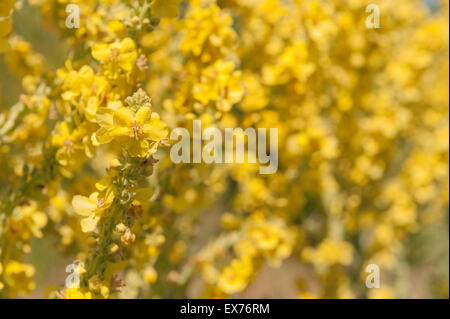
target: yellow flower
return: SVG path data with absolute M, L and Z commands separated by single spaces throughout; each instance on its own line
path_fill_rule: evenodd
M 95 122 L 97 109 L 105 100 L 106 95 L 110 90 L 110 84 L 104 76 L 99 75 L 95 75 L 93 69 L 86 65 L 80 68 L 78 72 L 71 69 L 71 63 L 67 60 L 66 65 L 67 71 L 63 69 L 58 70 L 57 75 L 63 82 L 64 91 L 61 96 L 63 100 L 75 106 L 79 111 L 85 115 L 88 121 Z
M 167 136 L 167 131 L 166 124 L 160 120 L 159 115 L 152 113 L 150 107 L 144 106 L 134 112 L 129 108 L 125 107 L 121 107 L 114 111 L 108 110 L 101 110 L 107 115 L 97 121 L 101 127 L 92 137 L 93 145 L 107 144 L 114 140 L 120 144 L 122 148 L 127 150 L 132 157 L 145 157 L 155 152 L 159 142 Z
M 232 105 L 240 101 L 245 93 L 241 81 L 241 72 L 235 70 L 235 64 L 231 61 L 219 60 L 212 66 L 204 70 L 201 76 L 200 83 L 196 84 L 193 89 L 194 96 L 201 104 L 206 105 L 211 101 L 217 102 L 216 106 L 219 111 L 227 112 L 231 110 Z
M 236 37 L 236 33 L 232 27 L 233 19 L 231 15 L 223 11 L 219 6 L 212 4 L 204 8 L 200 7 L 198 4 L 194 4 L 188 12 L 187 16 L 183 22 L 182 28 L 184 36 L 180 45 L 181 52 L 189 52 L 196 56 L 201 56 L 202 62 L 209 62 L 218 57 L 223 57 L 228 54 L 235 43 Z
M 96 227 L 101 215 L 106 209 L 110 207 L 114 199 L 114 193 L 110 190 L 101 193 L 97 192 L 92 193 L 89 197 L 79 195 L 75 195 L 72 200 L 72 205 L 76 213 L 81 216 L 86 217 L 80 221 L 83 232 L 90 232 L 94 231 Z
M 135 67 L 138 55 L 135 43 L 131 38 L 126 38 L 119 42 L 114 42 L 110 44 L 100 43 L 95 44 L 92 48 L 92 56 L 102 64 L 102 69 L 106 77 L 115 81 L 122 73 L 129 74 Z
M 42 238 L 43 236 L 42 229 L 47 225 L 48 219 L 46 214 L 38 210 L 37 204 L 34 200 L 29 203 L 25 204 L 21 206 L 18 206 L 14 209 L 10 227 L 15 228 L 18 233 L 25 239 L 29 239 L 32 235 L 38 238 Z
M 72 130 L 67 122 L 61 122 L 56 125 L 55 132 L 52 136 L 51 141 L 52 146 L 58 148 L 56 155 L 56 159 L 60 165 L 71 168 L 77 167 L 81 163 L 84 157 L 92 157 L 94 153 L 93 148 L 88 137 L 88 130 L 86 125 L 81 125 Z
M 249 230 L 249 234 L 256 244 L 260 249 L 269 251 L 275 248 L 278 244 L 281 238 L 279 232 L 280 232 L 279 228 L 274 225 L 268 224 L 257 225 L 251 226 Z

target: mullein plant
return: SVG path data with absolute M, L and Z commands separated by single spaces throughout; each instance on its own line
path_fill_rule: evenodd
M 71 255 L 76 262 L 77 285 L 51 286 L 46 291 L 49 298 L 223 297 L 243 295 L 264 267 L 283 267 L 287 259 L 304 271 L 291 274 L 300 298 L 410 297 L 408 276 L 415 265 L 410 254 L 426 229 L 437 229 L 448 222 L 449 177 L 448 166 L 448 67 L 449 1 L 440 1 L 437 10 L 431 12 L 421 0 L 377 1 L 381 14 L 381 28 L 366 28 L 366 0 L 190 0 L 28 0 L 41 13 L 44 26 L 61 38 L 68 52 L 66 61 L 57 69 L 11 26 L 21 6 L 10 0 L 0 4 L 0 54 L 11 73 L 21 80 L 22 93 L 13 106 L 0 105 L 0 224 L 0 297 L 28 296 L 35 288 L 36 267 L 28 258 L 36 238 L 50 237 L 62 255 Z M 168 133 L 177 126 L 193 131 L 193 120 L 201 120 L 202 128 L 278 128 L 279 166 L 276 174 L 260 175 L 258 163 L 235 164 L 173 163 L 168 155 L 171 144 Z M 448 270 L 433 272 L 427 288 L 433 296 L 448 297 Z M 365 269 L 367 264 L 377 264 L 383 272 L 381 289 L 365 289 Z M 67 3 L 80 6 L 80 28 L 70 29 L 65 25 Z M 423 261 L 436 249 L 420 243 L 418 250 Z M 191 285 L 201 281 L 202 290 L 192 293 Z M 442 246 L 437 240 L 427 245 Z

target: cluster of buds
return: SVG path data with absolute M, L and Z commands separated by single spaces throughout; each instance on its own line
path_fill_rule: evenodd
M 120 239 L 123 244 L 127 246 L 127 245 L 131 244 L 135 241 L 136 237 L 136 235 L 135 234 L 131 232 L 130 228 L 125 225 L 122 223 L 121 223 L 116 226 L 116 230 L 120 235 Z

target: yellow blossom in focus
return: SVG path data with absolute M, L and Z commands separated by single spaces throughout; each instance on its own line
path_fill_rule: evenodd
M 94 145 L 106 144 L 112 141 L 116 141 L 133 156 L 138 157 L 144 157 L 153 153 L 161 140 L 167 136 L 167 132 L 166 125 L 160 120 L 159 115 L 151 111 L 149 106 L 142 106 L 135 113 L 129 108 L 125 107 L 121 107 L 114 111 L 104 109 L 105 115 L 97 120 L 101 127 L 93 136 L 93 141 Z

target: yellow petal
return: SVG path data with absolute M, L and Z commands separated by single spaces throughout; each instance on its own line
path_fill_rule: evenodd
M 92 56 L 97 60 L 102 61 L 107 60 L 110 53 L 109 47 L 107 44 L 103 43 L 96 43 L 92 48 Z
M 148 147 L 145 141 L 141 141 L 133 139 L 130 139 L 129 143 L 127 143 L 126 148 L 129 153 L 132 157 L 145 157 L 148 153 Z
M 106 191 L 104 203 L 103 202 L 102 208 L 108 208 L 112 203 L 115 197 L 114 192 L 111 188 Z
M 102 127 L 94 133 L 93 134 L 91 137 L 92 144 L 95 146 L 98 146 L 102 144 L 106 144 L 111 142 L 113 137 L 108 133 L 111 131 L 105 128 Z
M 62 138 L 67 139 L 71 136 L 69 126 L 67 122 L 62 122 L 60 126 L 60 130 Z
M 98 200 L 99 194 L 98 192 L 95 192 L 91 194 L 90 193 L 89 200 L 92 202 L 97 204 Z
M 78 72 L 80 76 L 84 81 L 93 80 L 94 76 L 94 72 L 91 67 L 84 65 Z
M 114 124 L 118 126 L 128 127 L 132 127 L 134 123 L 134 115 L 133 113 L 130 109 L 125 107 L 121 107 L 114 112 Z
M 121 58 L 119 62 L 119 67 L 126 71 L 131 71 L 135 65 L 137 57 L 137 53 L 135 52 L 129 52 L 131 53 L 127 53 L 121 54 Z
M 51 138 L 52 147 L 53 146 L 58 147 L 62 147 L 64 144 L 64 138 L 62 136 L 58 135 L 53 135 Z
M 125 136 L 129 137 L 130 135 L 130 128 L 126 127 L 117 127 L 110 131 L 109 134 L 112 138 L 115 138 Z
M 96 122 L 96 115 L 98 104 L 98 99 L 95 97 L 90 97 L 88 100 L 87 105 L 85 111 L 85 115 L 88 121 L 89 120 L 91 122 Z
M 66 166 L 68 163 L 68 159 L 69 161 L 70 156 L 65 150 L 61 148 L 56 153 L 55 157 L 59 164 L 63 165 L 61 166 Z
M 120 108 L 121 107 L 123 107 L 123 103 L 120 101 L 109 101 L 107 104 L 107 109 L 112 110 L 110 111 L 114 111 Z
M 96 216 L 94 215 L 96 214 L 91 214 L 90 216 L 81 220 L 80 222 L 82 229 L 83 232 L 91 232 L 95 230 L 97 226 L 98 222 L 100 218 Z
M 126 38 L 122 40 L 120 46 L 120 51 L 123 52 L 127 52 L 135 50 L 136 47 L 134 41 L 130 38 Z
M 72 205 L 76 213 L 82 216 L 89 216 L 95 210 L 96 206 L 96 202 L 95 202 L 88 198 L 84 196 L 79 195 L 75 195 L 72 200 Z
M 109 187 L 111 183 L 111 176 L 107 175 L 98 182 L 97 181 L 96 186 L 95 184 L 97 190 L 102 191 L 103 191 Z
M 151 111 L 149 107 L 145 106 L 140 108 L 139 109 L 136 113 L 136 122 L 141 126 L 142 126 L 150 119 L 151 115 Z
M 166 124 L 159 119 L 159 117 L 153 117 L 148 124 L 143 125 L 143 130 L 145 134 L 145 137 L 153 141 L 159 141 L 162 139 L 166 138 L 168 133 L 167 126 Z
M 120 38 L 127 34 L 127 28 L 118 20 L 113 20 L 108 22 L 108 30 L 113 33 L 118 37 Z
M 96 120 L 98 124 L 102 127 L 107 128 L 111 128 L 114 126 L 113 115 L 113 111 L 108 108 L 102 107 L 101 107 L 97 109 L 96 114 Z

